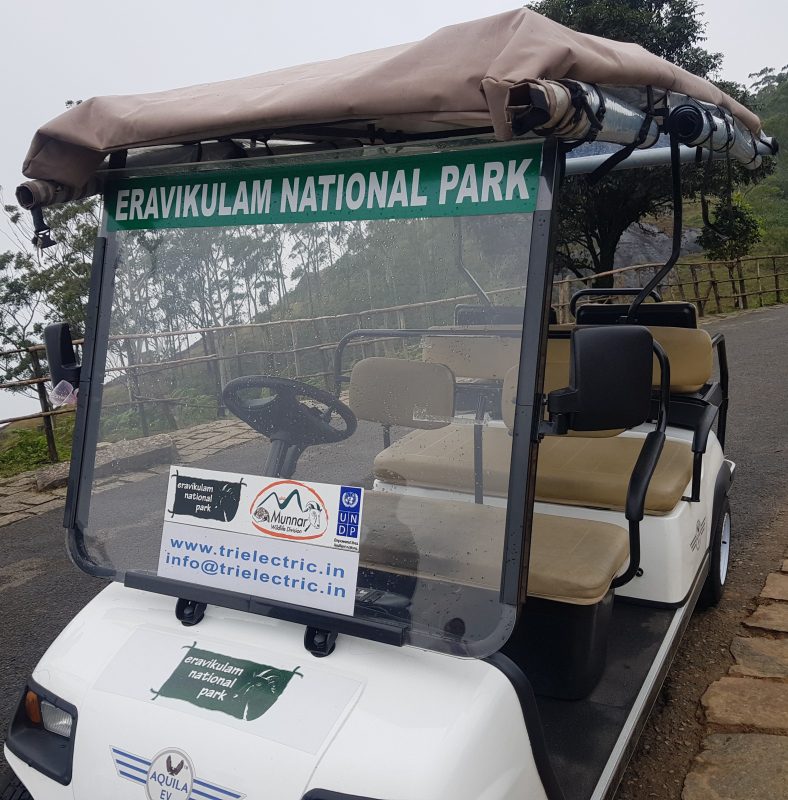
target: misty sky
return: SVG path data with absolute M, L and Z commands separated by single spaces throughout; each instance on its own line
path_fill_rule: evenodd
M 100 95 L 154 91 L 195 83 L 216 81 L 423 38 L 441 26 L 517 8 L 517 0 L 400 0 L 392 4 L 315 0 L 281 3 L 240 0 L 225 4 L 203 0 L 138 0 L 130 4 L 91 0 L 5 0 L 0 7 L 0 30 L 2 123 L 0 127 L 0 179 L 4 203 L 13 202 L 13 190 L 21 178 L 21 164 L 35 129 L 64 110 L 64 101 Z M 739 0 L 705 0 L 704 7 L 708 38 L 706 48 L 724 53 L 722 77 L 741 82 L 764 66 L 783 67 L 788 61 L 788 0 L 765 0 L 747 5 Z M 0 418 L 31 407 L 31 402 L 0 392 Z M 12 247 L 5 223 L 0 223 L 0 251 Z

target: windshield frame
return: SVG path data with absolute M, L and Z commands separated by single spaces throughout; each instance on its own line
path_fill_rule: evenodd
M 347 616 L 135 571 L 122 572 L 94 562 L 84 541 L 90 506 L 94 458 L 99 436 L 99 413 L 101 408 L 114 288 L 114 275 L 119 255 L 118 234 L 107 230 L 106 202 L 100 232 L 95 245 L 86 318 L 85 342 L 64 523 L 69 554 L 76 565 L 87 574 L 123 582 L 125 586 L 197 602 L 235 609 L 399 646 L 406 644 L 406 623 Z M 511 631 L 525 596 L 533 511 L 538 438 L 535 434 L 541 414 L 545 356 L 553 270 L 552 253 L 559 189 L 566 157 L 557 142 L 547 139 L 543 144 L 541 172 L 531 232 L 517 390 L 500 591 L 500 601 Z M 487 655 L 481 639 L 468 648 L 468 656 Z

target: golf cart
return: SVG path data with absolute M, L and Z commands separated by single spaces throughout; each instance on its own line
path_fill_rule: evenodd
M 777 146 L 761 133 L 758 118 L 711 85 L 631 45 L 586 37 L 523 9 L 440 31 L 422 42 L 240 80 L 146 96 L 94 98 L 38 131 L 17 196 L 32 211 L 43 244 L 46 205 L 101 192 L 104 218 L 95 251 L 81 364 L 65 324 L 46 330 L 50 373 L 80 389 L 65 521 L 69 554 L 79 568 L 110 583 L 58 636 L 23 688 L 4 748 L 18 787 L 37 800 L 127 798 L 327 800 L 583 800 L 612 797 L 696 603 L 715 604 L 724 588 L 732 532 L 728 494 L 735 468 L 723 453 L 729 392 L 724 340 L 699 328 L 692 304 L 663 302 L 657 289 L 678 258 L 681 238 L 680 165 L 697 157 L 731 158 L 754 167 Z M 572 301 L 573 322 L 560 322 L 551 305 L 553 235 L 563 177 L 651 166 L 673 170 L 673 254 L 644 286 L 582 291 Z M 141 469 L 99 443 L 137 438 L 166 454 L 166 464 Z

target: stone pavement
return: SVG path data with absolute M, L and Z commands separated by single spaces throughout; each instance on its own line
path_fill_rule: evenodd
M 788 800 L 788 558 L 779 570 L 770 574 L 758 599 L 759 607 L 742 623 L 748 636 L 736 636 L 730 647 L 735 661 L 727 675 L 709 686 L 701 700 L 709 732 L 685 782 L 681 800 Z
M 65 506 L 66 487 L 37 491 L 37 471 L 29 471 L 4 479 L 0 479 L 0 528 Z M 190 463 L 199 461 L 217 452 L 261 437 L 240 420 L 224 419 L 169 433 L 177 450 L 177 463 Z M 140 470 L 114 474 L 96 480 L 94 491 L 99 492 L 119 486 L 126 482 L 138 482 L 169 470 L 170 463 L 162 463 Z

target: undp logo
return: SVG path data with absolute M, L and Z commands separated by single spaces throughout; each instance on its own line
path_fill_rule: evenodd
M 352 539 L 358 539 L 360 527 L 360 515 L 361 489 L 354 487 L 348 487 L 342 486 L 340 492 L 340 497 L 338 518 L 336 536 Z

